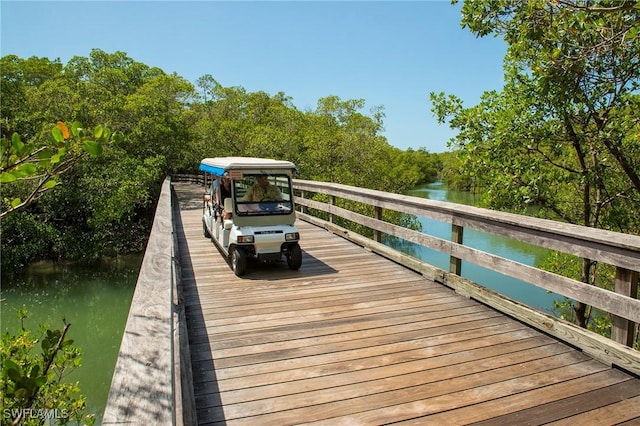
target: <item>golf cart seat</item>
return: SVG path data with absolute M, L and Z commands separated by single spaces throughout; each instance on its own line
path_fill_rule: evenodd
M 230 196 L 224 200 L 224 210 L 227 212 L 232 212 L 233 210 L 233 201 Z M 229 219 L 225 219 L 227 220 L 224 220 L 224 228 L 225 230 L 229 230 L 232 228 L 233 224 L 233 220 Z

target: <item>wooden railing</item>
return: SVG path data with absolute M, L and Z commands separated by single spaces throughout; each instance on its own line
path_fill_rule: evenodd
M 171 176 L 172 181 L 179 182 L 188 182 L 197 184 L 205 186 L 211 182 L 205 173 L 198 174 L 175 174 Z
M 541 219 L 461 205 L 331 183 L 301 180 L 294 180 L 294 188 L 298 195 L 295 200 L 300 209 L 299 217 L 324 227 L 450 287 L 464 295 L 478 300 L 578 347 L 600 360 L 640 374 L 640 352 L 627 347 L 632 343 L 636 326 L 640 321 L 640 301 L 636 299 L 640 266 L 640 236 L 617 233 Z M 612 339 L 606 338 L 524 305 L 460 277 L 460 266 L 462 260 L 490 269 L 597 308 L 613 315 Z M 465 227 L 616 266 L 615 291 L 610 291 L 466 246 L 463 237 Z M 451 224 L 451 240 L 445 240 L 381 220 L 383 209 L 434 219 Z M 380 243 L 381 232 L 448 254 L 450 258 L 450 270 L 445 271 L 390 248 Z M 374 238 L 370 239 L 334 224 L 332 219 L 335 215 L 372 229 Z M 374 207 L 372 217 L 336 206 L 338 199 L 354 201 Z M 310 209 L 327 213 L 330 220 L 322 220 L 309 214 Z M 313 200 L 314 194 L 324 194 L 329 203 Z
M 166 178 L 163 184 L 146 250 L 142 263 L 125 328 L 102 422 L 103 425 L 127 424 L 154 425 L 196 425 L 188 340 L 186 330 L 184 307 L 181 295 L 180 275 L 175 228 L 175 205 L 170 179 Z

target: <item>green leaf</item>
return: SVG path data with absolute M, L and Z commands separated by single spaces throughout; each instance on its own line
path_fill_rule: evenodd
M 85 151 L 94 156 L 99 156 L 102 152 L 102 145 L 99 143 L 95 141 L 83 141 L 83 147 Z
M 36 166 L 30 163 L 24 163 L 22 164 L 16 168 L 16 172 L 17 170 L 25 175 L 34 175 L 37 171 L 37 170 Z
M 113 142 L 117 143 L 121 143 L 124 139 L 124 135 L 120 132 L 115 132 L 112 136 L 112 138 Z
M 27 378 L 26 382 L 24 384 L 26 389 L 31 393 L 34 389 L 36 386 L 35 379 L 31 378 Z
M 38 158 L 41 160 L 47 160 L 51 158 L 52 154 L 51 150 L 49 149 L 44 149 L 38 153 Z
M 19 198 L 14 198 L 11 203 L 11 207 L 14 208 L 18 206 L 21 202 L 21 199 Z
M 59 183 L 55 180 L 51 179 L 44 184 L 44 186 L 46 189 L 50 189 L 56 186 Z
M 0 183 L 8 183 L 13 182 L 17 180 L 17 177 L 11 173 L 7 172 L 2 172 L 0 175 Z
M 11 141 L 12 141 L 12 145 L 15 152 L 19 155 L 22 150 L 23 146 L 24 148 L 24 144 L 21 140 L 21 136 L 17 133 L 13 133 Z
M 27 398 L 28 394 L 27 390 L 23 388 L 22 388 L 15 390 L 15 397 L 19 399 L 23 399 Z
M 80 132 L 82 129 L 82 125 L 80 122 L 76 121 L 71 124 L 71 132 L 74 137 L 78 137 L 80 136 Z
M 17 168 L 13 170 L 12 174 L 18 179 L 24 178 L 25 177 L 29 175 L 23 171 Z
M 104 132 L 104 128 L 100 125 L 97 125 L 94 129 L 94 136 L 96 139 L 100 139 L 102 136 Z
M 22 376 L 20 371 L 14 368 L 8 368 L 7 370 L 7 374 L 10 379 L 17 383 L 18 382 L 22 379 Z
M 34 364 L 32 368 L 29 375 L 30 377 L 34 378 L 38 375 L 40 368 L 39 364 Z
M 35 379 L 35 384 L 37 387 L 41 387 L 45 385 L 47 382 L 47 380 L 45 376 L 40 376 Z
M 6 359 L 4 362 L 4 368 L 7 372 L 12 369 L 15 370 L 21 375 L 22 374 L 22 370 L 20 366 L 17 363 L 10 359 Z
M 53 139 L 57 142 L 64 142 L 64 137 L 62 132 L 58 127 L 54 127 L 51 132 L 52 134 Z
M 10 142 L 7 138 L 3 137 L 0 140 L 0 150 L 3 152 L 7 152 L 9 148 L 10 144 Z

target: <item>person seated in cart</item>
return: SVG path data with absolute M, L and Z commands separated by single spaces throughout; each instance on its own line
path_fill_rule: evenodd
M 282 201 L 283 199 L 282 195 L 277 186 L 271 184 L 268 180 L 268 175 L 264 174 L 257 177 L 256 183 L 252 185 L 243 197 L 243 201 L 251 202 L 274 201 Z
M 228 172 L 225 172 L 220 179 L 220 182 L 216 189 L 215 198 L 216 204 L 220 207 L 221 211 L 222 218 L 226 220 L 231 218 L 231 212 L 224 211 L 224 199 L 231 197 L 231 180 Z

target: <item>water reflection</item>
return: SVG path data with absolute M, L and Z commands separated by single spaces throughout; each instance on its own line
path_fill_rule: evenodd
M 562 297 L 527 283 L 478 266 L 468 262 L 462 262 L 462 276 L 505 295 L 542 311 L 553 314 L 553 301 Z M 464 245 L 531 266 L 539 266 L 549 253 L 548 250 L 514 240 L 477 231 L 466 227 L 464 233 Z M 443 182 L 436 182 L 408 191 L 407 195 L 435 200 L 475 206 L 478 202 L 478 196 L 468 192 L 449 190 Z M 434 250 L 406 241 L 395 238 L 389 238 L 385 244 L 445 270 L 449 269 L 449 256 Z M 423 233 L 447 240 L 451 238 L 451 224 L 423 217 L 419 217 Z
M 99 425 L 106 401 L 121 340 L 143 255 L 137 255 L 99 263 L 89 266 L 67 265 L 50 262 L 41 262 L 10 274 L 2 274 L 1 308 L 2 332 L 14 331 L 20 327 L 20 323 L 16 318 L 16 311 L 24 305 L 29 310 L 29 316 L 25 321 L 25 327 L 37 332 L 39 324 L 48 324 L 53 328 L 62 328 L 62 317 L 71 325 L 68 336 L 83 350 L 83 365 L 67 378 L 71 381 L 79 381 L 82 393 L 87 397 L 87 411 L 97 415 Z

